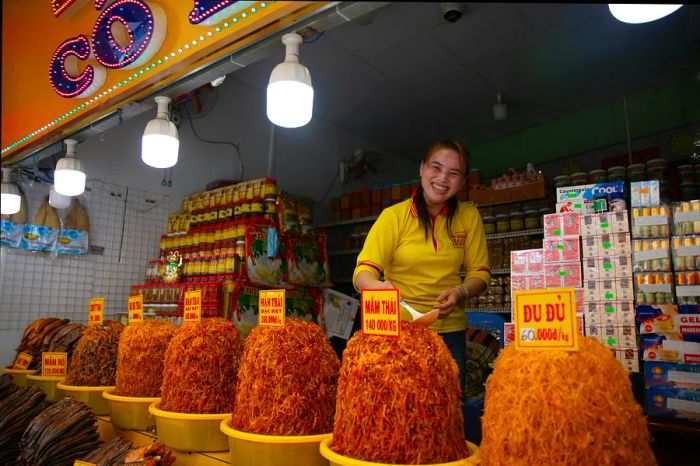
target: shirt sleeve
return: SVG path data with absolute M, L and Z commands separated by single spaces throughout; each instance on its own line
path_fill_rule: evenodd
M 385 209 L 379 216 L 368 233 L 362 249 L 357 258 L 356 266 L 353 273 L 353 285 L 358 292 L 359 290 L 355 284 L 356 277 L 360 271 L 368 271 L 378 278 L 391 261 L 398 244 L 399 236 L 399 223 L 396 214 L 390 209 Z
M 478 278 L 485 282 L 487 286 L 490 284 L 490 271 L 488 250 L 482 220 L 477 209 L 468 206 L 467 211 L 467 236 L 465 244 L 465 253 L 464 260 L 465 278 Z

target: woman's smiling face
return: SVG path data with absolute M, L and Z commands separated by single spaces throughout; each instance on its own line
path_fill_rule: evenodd
M 429 212 L 434 215 L 439 213 L 446 201 L 458 193 L 462 186 L 464 181 L 464 169 L 461 157 L 457 151 L 447 148 L 438 148 L 429 157 L 427 161 L 421 162 L 420 171 L 421 184 L 423 189 L 423 193 Z

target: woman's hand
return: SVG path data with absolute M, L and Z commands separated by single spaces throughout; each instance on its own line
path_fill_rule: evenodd
M 449 316 L 450 313 L 456 309 L 460 301 L 460 293 L 458 289 L 454 287 L 451 287 L 441 292 L 437 299 L 437 303 L 433 309 L 437 309 L 439 313 L 438 319 L 443 319 Z

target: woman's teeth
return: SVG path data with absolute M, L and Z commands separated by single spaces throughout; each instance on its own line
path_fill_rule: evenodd
M 447 191 L 448 189 L 447 187 L 431 183 L 431 188 L 435 191 L 439 193 L 443 193 Z

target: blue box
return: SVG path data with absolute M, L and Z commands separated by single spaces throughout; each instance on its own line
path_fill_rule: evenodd
M 659 361 L 644 361 L 644 378 L 646 387 L 661 386 L 665 386 L 675 388 L 683 388 L 700 389 L 700 364 L 694 364 L 678 363 Z
M 647 412 L 648 416 L 678 418 L 690 419 L 700 421 L 700 390 L 695 390 L 669 387 L 655 386 L 646 389 L 646 398 Z

